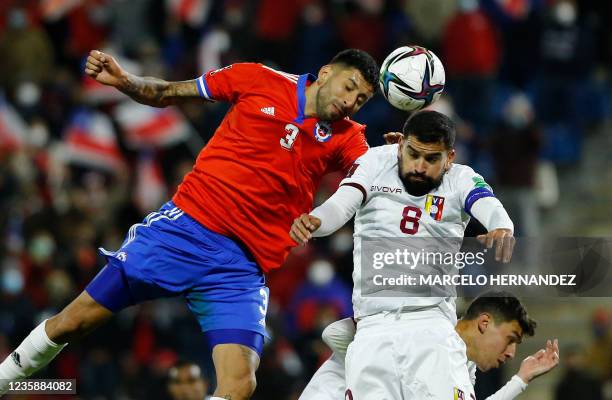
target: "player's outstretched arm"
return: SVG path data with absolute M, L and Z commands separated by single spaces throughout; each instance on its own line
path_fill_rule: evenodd
M 477 236 L 478 241 L 490 250 L 495 245 L 495 259 L 504 263 L 510 262 L 516 240 L 511 229 L 503 228 L 497 228 L 499 229 L 494 229 L 485 234 Z
M 352 186 L 341 185 L 333 195 L 321 205 L 313 210 L 310 214 L 303 214 L 295 219 L 289 233 L 291 238 L 298 244 L 305 244 L 313 237 L 318 237 L 330 235 L 347 223 L 355 213 L 359 207 L 363 199 L 362 191 Z
M 556 367 L 559 363 L 559 354 L 558 341 L 556 338 L 554 341 L 548 340 L 545 349 L 542 349 L 524 359 L 517 373 L 503 387 L 494 394 L 486 398 L 486 400 L 512 400 L 525 390 L 529 382 L 539 376 L 545 374 Z
M 546 347 L 545 349 L 541 349 L 523 360 L 517 374 L 526 384 L 537 377 L 547 373 L 558 365 L 560 359 L 559 354 L 558 339 L 553 340 L 555 341 L 547 340 Z
M 290 232 L 290 236 L 293 240 L 299 244 L 304 244 L 308 242 L 312 237 L 312 233 L 316 231 L 320 227 L 321 223 L 321 219 L 308 214 L 304 213 L 296 218 L 293 223 Z
M 140 77 L 132 74 L 124 70 L 113 57 L 97 50 L 92 50 L 87 59 L 85 69 L 85 73 L 97 81 L 105 85 L 112 86 L 129 96 L 136 101 L 140 103 L 156 107 L 164 107 L 188 99 L 200 99 L 196 81 L 195 80 L 175 82 L 171 82 L 152 77 Z

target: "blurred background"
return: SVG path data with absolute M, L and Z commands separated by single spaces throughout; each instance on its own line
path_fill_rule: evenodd
M 175 108 L 155 109 L 138 105 L 119 93 L 83 76 L 85 55 L 93 48 L 111 52 L 129 72 L 175 80 L 192 79 L 209 70 L 238 61 L 256 61 L 293 73 L 315 72 L 339 50 L 351 47 L 365 49 L 380 63 L 390 51 L 402 45 L 417 44 L 433 50 L 445 65 L 447 81 L 445 96 L 432 107 L 453 117 L 459 125 L 458 162 L 470 164 L 487 178 L 511 214 L 519 236 L 608 236 L 612 226 L 612 152 L 610 90 L 612 54 L 612 12 L 607 1 L 587 0 L 113 0 L 1 0 L 0 5 L 0 245 L 0 360 L 7 356 L 38 323 L 61 309 L 84 288 L 105 262 L 96 252 L 97 247 L 118 248 L 128 228 L 168 199 L 227 111 L 227 104 L 191 104 Z M 82 342 L 71 344 L 39 377 L 77 379 L 78 397 L 85 399 L 167 399 L 167 371 L 182 358 L 196 362 L 213 388 L 210 356 L 197 324 L 181 300 L 151 302 L 127 310 Z M 351 313 L 352 229 L 350 224 L 329 238 L 295 250 L 282 268 L 267 277 L 271 293 L 268 321 L 272 341 L 267 344 L 258 374 L 258 386 L 254 399 L 296 399 L 315 370 L 331 354 L 319 337 L 324 326 Z M 612 399 L 612 298 L 524 299 L 532 316 L 540 322 L 535 338 L 524 340 L 514 363 L 478 378 L 477 391 L 480 399 L 497 390 L 517 369 L 521 359 L 543 346 L 547 337 L 560 337 L 561 365 L 554 372 L 530 384 L 522 399 Z M 383 144 L 382 133 L 400 130 L 406 116 L 377 95 L 354 119 L 367 125 L 370 146 Z M 318 203 L 334 192 L 341 175 L 326 177 L 317 197 Z M 475 234 L 482 228 L 472 223 L 467 234 Z

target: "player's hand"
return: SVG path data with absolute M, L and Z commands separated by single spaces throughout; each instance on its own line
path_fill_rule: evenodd
M 292 239 L 299 244 L 304 244 L 308 242 L 312 237 L 312 233 L 316 231 L 320 227 L 321 223 L 320 219 L 311 215 L 304 213 L 294 220 L 291 229 L 289 233 Z
M 499 228 L 491 231 L 486 234 L 477 236 L 477 240 L 488 249 L 492 249 L 495 244 L 495 259 L 504 263 L 510 262 L 515 244 L 515 239 L 511 230 Z
M 385 139 L 385 144 L 392 144 L 399 143 L 399 142 L 403 137 L 403 133 L 399 132 L 388 132 L 383 135 L 384 141 Z
M 559 354 L 558 339 L 553 340 L 555 341 L 547 340 L 546 347 L 545 349 L 541 349 L 523 360 L 517 374 L 525 383 L 528 383 L 535 378 L 548 372 L 554 368 L 559 364 Z
M 97 50 L 91 50 L 87 59 L 85 69 L 86 74 L 102 84 L 117 87 L 119 87 L 124 80 L 126 73 L 120 66 L 113 57 Z

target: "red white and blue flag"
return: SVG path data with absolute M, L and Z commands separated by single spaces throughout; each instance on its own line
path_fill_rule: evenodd
M 183 115 L 178 109 L 173 107 L 157 108 L 147 106 L 131 101 L 127 101 L 117 106 L 114 112 L 114 116 L 123 132 L 125 141 L 128 147 L 135 148 L 150 148 L 170 146 L 178 143 L 188 138 L 192 133 L 192 128 Z
M 441 220 L 443 211 L 444 201 L 444 197 L 428 194 L 426 198 L 425 210 L 434 220 L 439 221 Z
M 0 92 L 0 149 L 4 148 L 5 149 L 13 150 L 22 146 L 26 139 L 26 135 L 28 130 L 28 126 L 19 114 L 11 104 L 7 102 L 3 94 Z
M 102 113 L 83 109 L 74 114 L 63 135 L 63 144 L 67 161 L 82 165 L 97 167 L 110 170 L 115 170 L 124 165 L 124 159 L 117 143 L 115 130 L 109 117 Z
M 145 213 L 160 207 L 167 194 L 166 186 L 163 177 L 161 168 L 153 152 L 149 151 L 143 151 L 139 156 L 136 172 L 136 187 L 134 193 L 134 199 L 135 203 L 141 212 Z

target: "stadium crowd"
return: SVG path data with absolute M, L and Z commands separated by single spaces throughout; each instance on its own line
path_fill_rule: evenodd
M 227 110 L 227 104 L 194 104 L 160 110 L 143 107 L 83 76 L 83 62 L 90 49 L 103 49 L 118 57 L 130 72 L 183 81 L 236 61 L 257 61 L 291 73 L 315 72 L 340 49 L 354 47 L 368 51 L 379 63 L 395 47 L 415 43 L 432 49 L 444 63 L 447 78 L 446 95 L 433 107 L 456 118 L 459 127 L 458 160 L 483 171 L 514 218 L 518 236 L 537 236 L 542 228 L 538 220 L 541 208 L 552 208 L 558 199 L 555 174 L 581 163 L 583 138 L 610 118 L 609 95 L 612 66 L 612 16 L 605 2 L 593 0 L 259 0 L 129 0 L 5 0 L 0 3 L 0 227 L 0 360 L 36 325 L 71 301 L 105 264 L 96 248 L 118 249 L 128 228 L 168 199 Z M 296 399 L 307 380 L 331 352 L 319 338 L 324 326 L 351 313 L 352 229 L 348 225 L 328 239 L 295 249 L 283 268 L 267 276 L 271 294 L 267 321 L 272 339 L 266 346 L 258 373 L 258 387 L 254 399 Z M 151 302 L 125 311 L 84 341 L 70 345 L 39 377 L 76 378 L 80 398 L 164 399 L 170 396 L 165 389 L 168 370 L 181 359 L 193 360 L 211 375 L 210 355 L 195 320 L 180 299 Z M 575 398 L 570 389 L 612 379 L 612 347 L 611 312 L 604 309 L 593 318 L 593 343 L 584 351 L 575 348 L 563 382 L 582 382 L 559 391 L 558 399 Z M 382 133 L 399 130 L 406 116 L 377 94 L 354 119 L 367 124 L 370 146 L 383 144 Z M 342 176 L 329 175 L 318 194 L 318 203 L 332 193 Z M 582 377 L 584 363 L 595 367 L 595 374 Z

